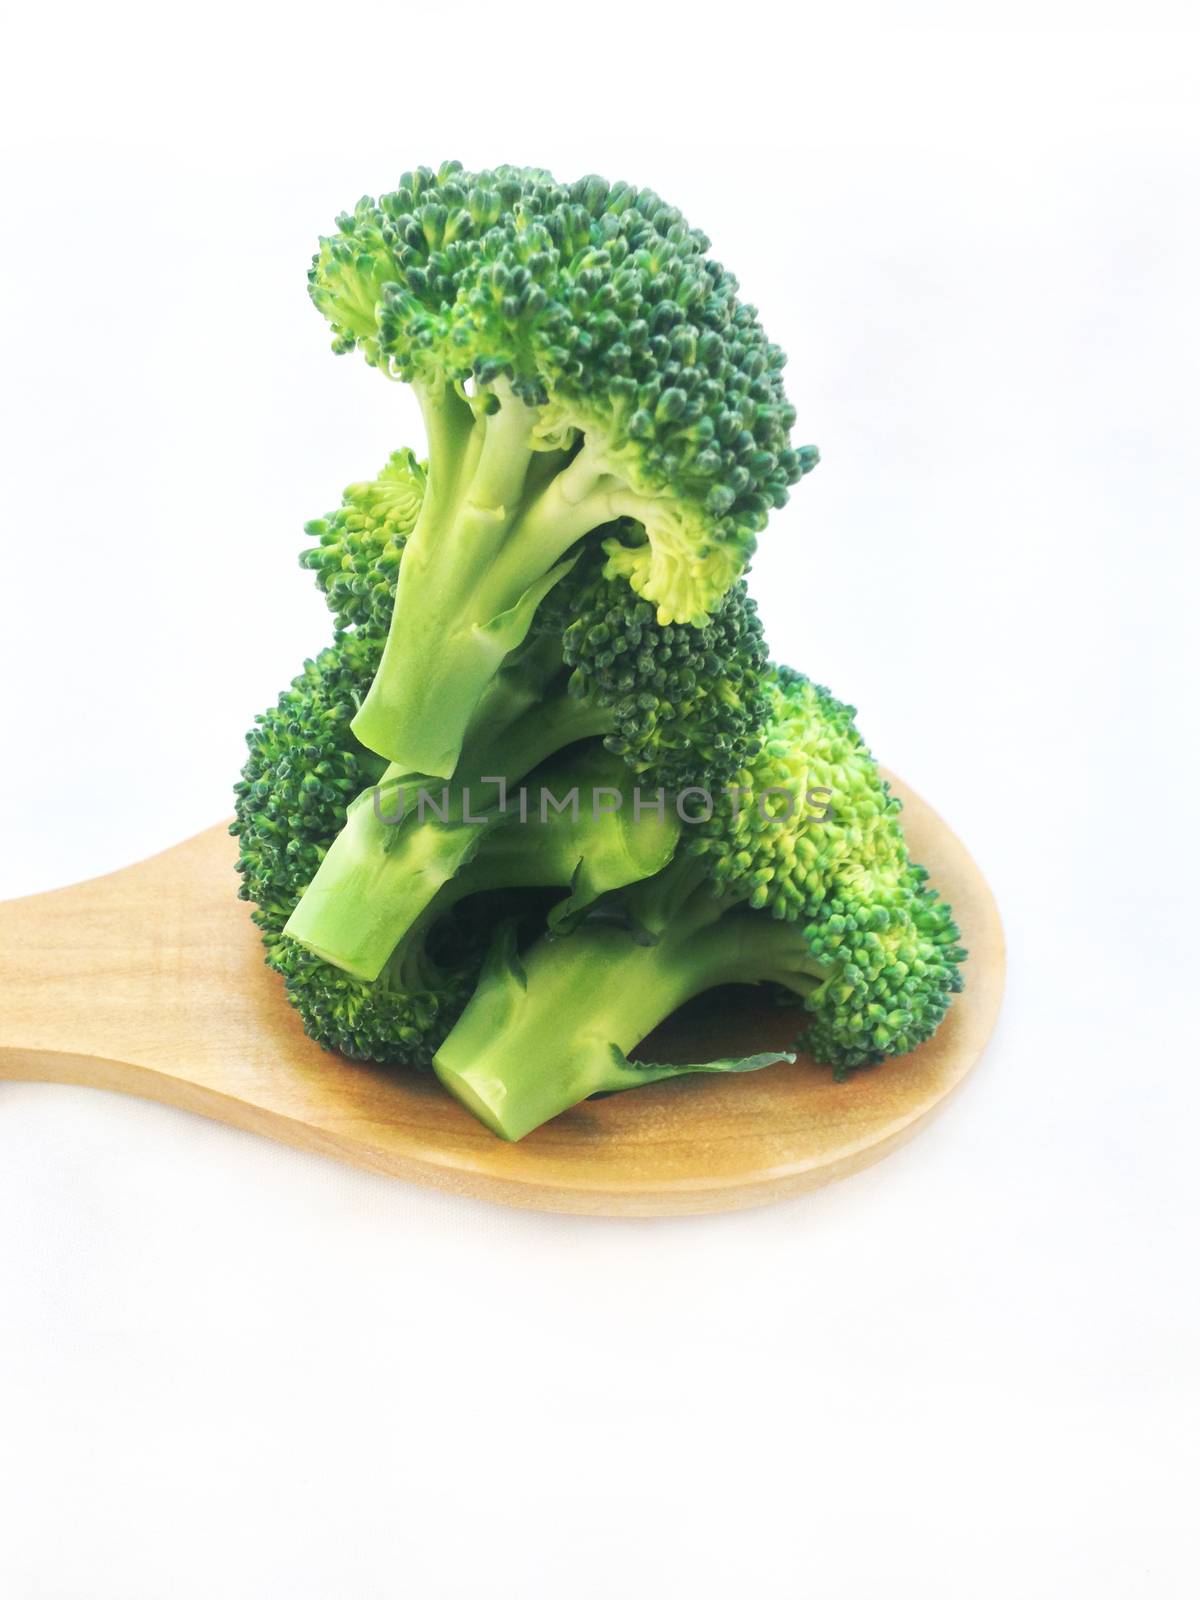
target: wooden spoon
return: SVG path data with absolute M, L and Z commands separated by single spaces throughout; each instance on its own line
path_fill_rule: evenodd
M 266 968 L 248 907 L 236 899 L 235 843 L 221 824 L 144 862 L 69 888 L 0 904 L 0 1079 L 64 1082 L 133 1093 L 369 1169 L 462 1194 L 538 1210 L 643 1216 L 709 1212 L 758 1205 L 811 1189 L 879 1160 L 924 1125 L 976 1063 L 995 1024 L 1004 982 L 1003 936 L 993 897 L 967 851 L 929 807 L 894 778 L 912 851 L 953 906 L 970 954 L 965 983 L 937 1037 L 909 1056 L 836 1085 L 828 1070 L 801 1059 L 745 1076 L 683 1078 L 583 1104 L 512 1146 L 481 1128 L 430 1076 L 371 1067 L 332 1056 L 306 1038 L 277 977 Z M 795 1034 L 799 1015 L 745 989 L 708 996 L 658 1031 L 643 1049 L 647 1059 L 700 1060 L 783 1047 Z

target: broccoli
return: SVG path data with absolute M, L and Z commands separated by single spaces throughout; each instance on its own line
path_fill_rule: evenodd
M 797 672 L 772 665 L 744 576 L 758 534 L 818 456 L 789 442 L 795 415 L 781 385 L 784 360 L 701 235 L 653 193 L 589 178 L 563 186 L 542 170 L 507 167 L 470 174 L 456 164 L 406 173 L 393 193 L 361 201 L 313 257 L 309 293 L 333 327 L 335 351 L 359 350 L 388 377 L 411 384 L 426 422 L 428 462 L 404 448 L 307 530 L 313 542 L 303 556 L 333 612 L 334 638 L 253 727 L 235 809 L 242 897 L 253 901 L 266 952 L 307 1032 L 327 1049 L 381 1064 L 427 1068 L 496 1134 L 514 1140 L 582 1099 L 688 1072 L 751 1072 L 792 1051 L 678 1065 L 630 1060 L 651 1030 L 695 994 L 729 984 L 760 984 L 806 1008 L 805 1047 L 839 1077 L 913 1048 L 932 1035 L 961 983 L 958 929 L 906 849 L 895 800 L 855 727 L 853 710 Z
M 636 1065 L 627 1055 L 653 1028 L 694 995 L 723 984 L 769 983 L 801 996 L 811 1018 L 804 1041 L 816 1060 L 832 1064 L 836 1078 L 914 1048 L 934 1032 L 961 982 L 959 936 L 948 907 L 927 887 L 925 871 L 910 861 L 898 820 L 899 807 L 854 725 L 854 711 L 798 673 L 778 668 L 772 676 L 772 724 L 759 758 L 741 776 L 738 792 L 696 825 L 667 868 L 617 896 L 620 915 L 587 920 L 565 940 L 546 935 L 521 956 L 511 937 L 499 937 L 473 997 L 434 1058 L 439 1079 L 496 1134 L 514 1140 L 586 1097 L 692 1071 L 745 1071 L 782 1058 L 778 1054 L 687 1066 Z
M 336 352 L 359 348 L 370 364 L 413 387 L 425 418 L 429 452 L 428 481 L 419 515 L 406 536 L 388 637 L 379 669 L 352 724 L 358 739 L 403 771 L 450 778 L 482 696 L 506 657 L 526 639 L 539 605 L 572 568 L 574 547 L 589 534 L 605 551 L 605 576 L 626 583 L 653 607 L 659 625 L 703 625 L 742 572 L 769 512 L 816 462 L 816 450 L 788 442 L 795 415 L 782 388 L 783 353 L 766 339 L 753 309 L 738 300 L 736 279 L 707 255 L 709 241 L 653 193 L 591 177 L 563 186 L 542 170 L 508 167 L 472 174 L 449 164 L 404 174 L 395 192 L 360 202 L 320 244 L 310 272 L 310 296 L 334 328 Z
M 427 473 L 410 449 L 395 450 L 375 480 L 353 484 L 344 491 L 342 504 L 335 512 L 305 525 L 305 532 L 319 543 L 301 552 L 300 566 L 312 570 L 340 631 L 354 629 L 379 633 L 382 649 L 394 606 L 397 576 L 402 553 L 423 501 Z
M 597 738 L 634 774 L 670 791 L 729 781 L 759 747 L 769 708 L 762 675 L 768 658 L 757 613 L 740 580 L 723 596 L 704 625 L 663 624 L 623 581 L 604 577 L 602 556 L 585 556 L 544 605 L 527 639 L 506 661 L 486 689 L 471 721 L 452 783 L 442 789 L 393 764 L 350 813 L 285 931 L 326 960 L 368 980 L 378 976 L 415 915 L 477 843 L 478 823 L 503 811 L 507 789 L 565 746 Z M 352 486 L 339 513 L 309 526 L 321 541 L 307 557 L 339 622 L 374 627 L 407 557 L 405 528 L 422 489 L 422 473 L 410 452 L 396 452 L 376 484 Z M 421 794 L 440 807 L 437 821 L 422 820 Z M 593 850 L 605 853 L 604 824 L 593 830 Z

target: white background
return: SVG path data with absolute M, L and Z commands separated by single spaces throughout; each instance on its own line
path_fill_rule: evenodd
M 164 848 L 227 814 L 246 726 L 329 632 L 322 601 L 295 563 L 301 525 L 418 432 L 414 406 L 356 359 L 334 360 L 303 280 L 314 239 L 338 211 L 420 161 L 544 163 L 566 178 L 594 169 L 657 187 L 707 230 L 791 359 L 799 437 L 819 441 L 825 460 L 764 538 L 753 578 L 775 650 L 857 703 L 867 738 L 959 830 L 995 885 L 1011 943 L 1010 992 L 993 1048 L 950 1112 L 906 1151 L 841 1187 L 759 1213 L 645 1224 L 538 1218 L 419 1192 L 139 1103 L 48 1086 L 0 1088 L 0 1593 L 8 1600 L 527 1597 L 1194 1596 L 1200 1579 L 1193 1533 L 1197 1417 L 1196 598 L 1200 125 L 1196 36 L 1182 6 L 988 7 L 818 8 L 427 7 L 22 7 L 6 20 L 0 86 L 0 427 L 2 475 L 3 894 L 62 885 Z

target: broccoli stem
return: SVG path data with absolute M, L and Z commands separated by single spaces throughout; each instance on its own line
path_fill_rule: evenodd
M 708 989 L 728 983 L 753 983 L 769 977 L 801 992 L 814 985 L 822 970 L 804 956 L 798 930 L 767 917 L 735 912 L 722 915 L 722 902 L 703 889 L 690 895 L 654 945 L 638 944 L 623 927 L 597 922 L 583 926 L 566 939 L 542 938 L 519 964 L 495 957 L 488 965 L 468 1006 L 433 1060 L 438 1079 L 480 1120 L 498 1136 L 514 1141 L 593 1094 L 616 1091 L 699 1070 L 740 1070 L 748 1064 L 731 1062 L 694 1066 L 629 1064 L 627 1054 L 686 1001 Z
M 347 819 L 288 920 L 284 931 L 325 961 L 367 981 L 376 979 L 416 918 L 470 862 L 487 834 L 487 855 L 498 863 L 499 841 L 491 838 L 502 811 L 523 813 L 507 790 L 558 750 L 608 730 L 611 713 L 561 690 L 542 704 L 535 699 L 541 670 L 537 664 L 512 669 L 495 682 L 478 737 L 468 743 L 452 783 L 444 785 L 393 767 L 348 807 Z M 487 887 L 568 887 L 583 852 L 582 837 L 565 847 L 573 852 L 568 861 L 552 849 L 567 826 L 521 828 L 519 840 L 507 844 L 508 876 L 475 882 L 462 893 Z M 536 792 L 524 813 L 537 820 L 540 801 Z M 603 834 L 595 846 L 600 851 L 609 843 Z M 581 829 L 591 820 L 587 803 Z
M 369 791 L 350 808 L 346 823 L 289 917 L 284 932 L 324 961 L 368 982 L 378 978 L 394 951 L 444 885 L 448 884 L 480 843 L 480 828 L 392 827 L 376 818 Z
M 479 812 L 482 797 L 495 792 L 495 786 L 484 791 L 482 779 L 503 777 L 507 786 L 515 783 L 559 751 L 583 740 L 598 738 L 612 730 L 613 716 L 611 709 L 562 691 L 534 706 L 506 726 L 490 723 L 481 717 L 478 737 L 468 739 L 460 766 L 452 782 L 452 805 L 461 806 L 466 793 L 472 812 Z
M 436 919 L 470 895 L 492 890 L 535 887 L 571 889 L 570 909 L 659 871 L 670 858 L 679 837 L 676 822 L 648 817 L 632 825 L 628 816 L 604 816 L 598 826 L 585 802 L 578 811 L 548 812 L 545 821 L 533 810 L 524 825 L 496 810 L 484 823 L 421 823 L 390 830 L 376 819 L 368 802 L 357 804 L 322 868 L 295 907 L 283 931 L 323 960 L 367 981 L 375 981 Z
M 504 658 L 524 641 L 540 601 L 570 567 L 562 558 L 576 541 L 603 520 L 611 500 L 600 464 L 588 456 L 541 450 L 534 434 L 538 414 L 501 383 L 466 400 L 452 387 L 416 383 L 431 449 L 427 491 L 401 563 L 392 620 L 378 672 L 351 728 L 363 744 L 410 772 L 451 777 L 469 724 Z M 547 478 L 547 466 L 568 462 Z

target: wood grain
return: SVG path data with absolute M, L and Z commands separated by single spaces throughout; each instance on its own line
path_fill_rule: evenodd
M 903 799 L 909 844 L 955 910 L 969 951 L 966 984 L 938 1035 L 912 1055 L 839 1084 L 805 1058 L 748 1076 L 684 1078 L 581 1105 L 513 1146 L 486 1132 L 429 1077 L 369 1067 L 331 1056 L 309 1041 L 266 966 L 246 906 L 236 899 L 235 844 L 221 824 L 147 861 L 75 887 L 0 904 L 0 1079 L 64 1082 L 136 1094 L 388 1175 L 494 1201 L 540 1210 L 636 1216 L 700 1213 L 758 1205 L 811 1189 L 872 1164 L 914 1134 L 945 1101 L 980 1057 L 995 1022 L 1004 982 L 1003 935 L 992 895 L 964 847 L 925 803 L 893 779 Z M 701 1059 L 783 1046 L 795 1033 L 796 1013 L 766 1004 L 752 991 L 725 991 L 696 1004 L 646 1043 L 646 1058 Z

